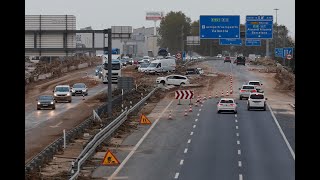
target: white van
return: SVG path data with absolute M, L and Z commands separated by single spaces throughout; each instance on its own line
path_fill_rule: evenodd
M 153 73 L 166 72 L 170 72 L 175 71 L 176 66 L 176 62 L 175 59 L 160 59 L 152 61 L 148 67 L 145 71 L 147 73 Z

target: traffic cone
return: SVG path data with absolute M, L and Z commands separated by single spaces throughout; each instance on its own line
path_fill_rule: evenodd
M 192 106 L 190 104 L 189 111 L 190 112 L 192 112 Z
M 223 91 L 222 89 L 221 97 L 225 96 L 224 95 Z
M 170 111 L 168 119 L 171 120 L 172 118 L 171 111 Z
M 212 99 L 211 95 L 209 95 L 209 99 Z
M 84 94 L 81 95 L 83 96 L 82 100 L 85 100 L 85 98 Z
M 233 92 L 231 88 L 230 93 L 231 95 Z
M 198 107 L 198 103 L 196 101 L 195 106 Z
M 185 116 L 187 116 L 187 109 L 185 109 L 184 117 Z
M 229 96 L 228 90 L 227 89 L 226 96 Z
M 215 99 L 216 98 L 218 98 L 218 95 L 216 91 Z

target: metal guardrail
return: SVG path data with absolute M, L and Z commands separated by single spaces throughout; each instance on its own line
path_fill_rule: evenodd
M 127 116 L 132 112 L 136 110 L 142 105 L 143 105 L 148 98 L 156 91 L 160 88 L 158 87 L 157 87 L 151 91 L 147 96 L 142 99 L 130 109 L 125 111 L 114 120 L 107 126 L 94 136 L 94 137 L 86 146 L 75 161 L 72 164 L 71 172 L 72 176 L 71 176 L 70 180 L 75 180 L 78 176 L 80 172 L 81 167 L 90 156 L 94 153 L 96 148 L 106 139 L 117 130 L 120 125 L 121 125 L 127 120 Z
M 59 150 L 63 149 L 64 140 L 62 135 L 61 137 L 56 140 L 47 146 L 39 153 L 30 160 L 25 164 L 25 173 L 26 173 L 40 166 L 44 163 L 53 158 L 54 154 Z M 93 119 L 94 121 L 93 115 L 92 115 L 84 121 L 83 122 L 67 132 L 66 135 L 66 140 L 67 144 L 72 138 L 76 137 L 82 133 L 83 133 L 85 129 L 92 125 Z M 107 108 L 108 104 L 106 103 L 104 104 L 95 110 L 99 116 L 104 113 Z M 120 96 L 115 97 L 112 102 L 113 106 L 119 105 L 120 104 L 122 99 L 122 95 L 118 95 Z M 125 92 L 124 96 L 128 94 L 133 92 Z

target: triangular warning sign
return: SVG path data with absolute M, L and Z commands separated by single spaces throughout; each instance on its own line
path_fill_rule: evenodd
M 140 124 L 151 124 L 151 121 L 143 114 L 142 113 L 140 120 Z
M 116 166 L 120 164 L 119 160 L 118 160 L 112 152 L 108 149 L 106 153 L 102 162 L 103 165 L 112 166 Z

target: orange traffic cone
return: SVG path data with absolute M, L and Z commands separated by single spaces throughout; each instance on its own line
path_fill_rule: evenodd
M 218 95 L 216 91 L 215 99 L 216 98 L 218 98 Z
M 196 101 L 195 106 L 198 107 L 198 103 Z
M 184 117 L 185 116 L 187 116 L 187 109 L 185 109 Z
M 168 119 L 171 120 L 172 120 L 172 118 L 171 111 L 170 111 Z
M 233 92 L 231 88 L 230 93 L 231 95 Z
M 212 99 L 211 95 L 209 95 L 209 99 Z
M 221 97 L 225 96 L 224 95 L 223 91 L 222 89 Z
M 226 96 L 229 96 L 228 90 L 226 93 Z
M 192 106 L 190 104 L 189 111 L 190 112 L 192 112 Z

